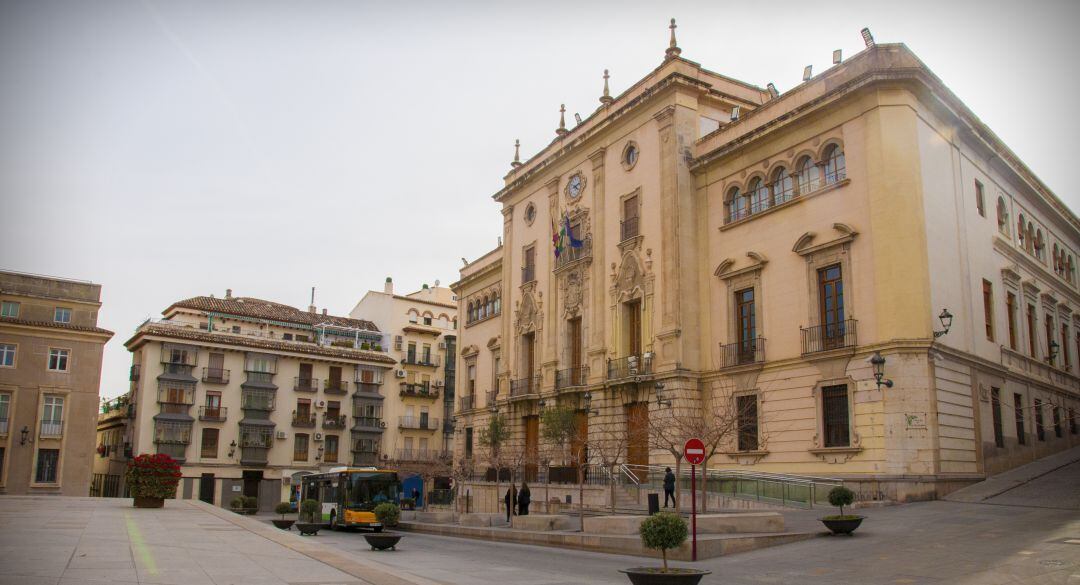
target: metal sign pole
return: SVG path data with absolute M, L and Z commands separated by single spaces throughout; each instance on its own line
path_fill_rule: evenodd
M 691 482 L 692 498 L 691 523 L 692 527 L 692 561 L 697 561 L 697 544 L 696 521 L 696 466 L 692 464 L 691 466 L 692 480 Z

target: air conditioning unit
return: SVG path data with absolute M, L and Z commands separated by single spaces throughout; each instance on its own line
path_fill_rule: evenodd
M 438 349 L 443 350 L 447 349 L 446 348 L 446 343 L 444 342 L 439 342 L 438 347 Z
M 315 433 L 314 437 L 314 441 L 321 441 L 323 440 L 323 436 L 322 433 Z
M 319 400 L 317 403 L 317 408 L 324 408 L 325 406 L 325 401 L 323 400 Z
M 396 370 L 394 375 L 398 378 L 405 378 L 407 373 L 403 370 Z
M 287 435 L 286 431 L 277 431 L 275 436 L 279 439 L 286 439 Z
M 387 428 L 387 424 L 386 421 L 380 421 L 380 428 L 384 428 L 383 429 Z
M 442 387 L 444 383 L 444 382 L 440 380 L 436 380 L 433 382 L 433 386 L 436 387 Z

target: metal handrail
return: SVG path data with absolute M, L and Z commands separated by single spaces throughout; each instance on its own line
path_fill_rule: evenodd
M 620 464 L 620 470 L 621 474 L 632 482 L 635 486 L 639 486 L 640 482 L 635 474 L 631 470 L 630 466 L 626 464 Z
M 823 504 L 825 494 L 834 487 L 843 486 L 843 480 L 825 477 L 805 476 L 723 469 L 706 471 L 699 480 L 704 490 L 737 499 L 746 499 L 778 503 L 784 507 L 813 508 L 815 504 Z M 633 470 L 638 469 L 650 474 L 644 485 L 655 486 L 663 476 L 665 471 L 662 466 L 648 466 L 623 464 L 622 468 L 627 477 L 638 477 Z M 680 470 L 678 481 L 685 488 L 690 471 L 684 467 Z

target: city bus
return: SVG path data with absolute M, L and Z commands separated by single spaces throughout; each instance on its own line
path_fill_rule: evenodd
M 301 481 L 301 501 L 308 499 L 319 501 L 321 508 L 321 522 L 333 529 L 352 527 L 369 528 L 377 532 L 382 531 L 382 525 L 376 520 L 373 510 L 379 504 L 385 502 L 399 504 L 400 484 L 396 472 L 369 467 L 335 467 L 326 472 L 304 476 Z

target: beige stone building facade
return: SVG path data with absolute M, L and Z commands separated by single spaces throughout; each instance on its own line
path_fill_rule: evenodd
M 1078 218 L 902 44 L 874 45 L 782 94 L 722 76 L 682 57 L 673 35 L 663 63 L 619 96 L 601 95 L 599 108 L 572 129 L 560 121 L 554 141 L 524 163 L 516 160 L 495 198 L 504 216 L 503 246 L 463 269 L 458 284 L 462 371 L 475 364 L 478 391 L 459 386 L 458 425 L 479 429 L 496 406 L 512 426 L 515 445 L 533 461 L 540 459 L 539 404 L 565 403 L 578 409 L 591 442 L 601 428 L 623 427 L 621 462 L 639 466 L 671 464 L 671 454 L 650 447 L 645 427 L 665 409 L 738 410 L 740 431 L 709 462 L 709 467 L 842 478 L 858 488 L 861 500 L 933 498 L 985 476 L 1078 443 L 1080 310 L 1075 261 L 1080 235 Z M 472 321 L 470 304 L 491 291 L 506 310 Z M 885 359 L 882 386 L 876 381 L 870 359 L 877 354 Z M 461 456 L 476 448 L 462 432 L 455 447 Z M 943 309 L 953 316 L 945 334 Z
M 393 279 L 387 278 L 382 291 L 369 290 L 350 312 L 351 317 L 371 320 L 386 336 L 388 353 L 398 363 L 388 375 L 386 400 L 383 405 L 383 415 L 388 424 L 383 436 L 383 455 L 387 461 L 415 464 L 437 460 L 450 451 L 453 428 L 455 376 L 456 371 L 457 307 L 455 294 L 448 287 L 423 285 L 420 290 L 407 294 L 395 294 Z
M 223 298 L 197 297 L 175 302 L 163 311 L 163 319 L 144 322 L 125 345 L 132 352 L 131 399 L 135 413 L 131 431 L 132 453 L 166 453 L 182 461 L 183 478 L 177 497 L 196 498 L 225 507 L 237 495 L 258 497 L 260 510 L 270 510 L 277 502 L 292 499 L 301 476 L 341 465 L 378 465 L 382 451 L 382 438 L 387 426 L 381 410 L 396 361 L 386 353 L 385 337 L 371 321 L 329 315 L 311 306 L 307 311 L 252 297 L 234 297 L 230 289 Z
M 114 334 L 97 326 L 101 286 L 88 282 L 4 271 L 0 271 L 0 494 L 53 494 L 69 496 L 89 495 L 103 347 Z

